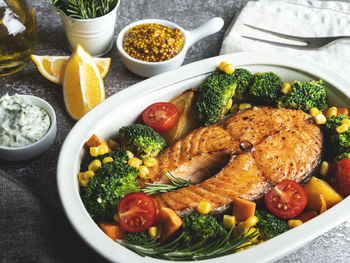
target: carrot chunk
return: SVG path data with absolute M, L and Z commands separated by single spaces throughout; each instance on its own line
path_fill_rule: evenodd
M 349 116 L 349 112 L 347 108 L 337 108 L 337 114 L 341 114 L 345 116 Z
M 173 209 L 162 207 L 159 212 L 159 217 L 161 222 L 160 231 L 160 242 L 162 243 L 168 239 L 172 234 L 176 232 L 176 230 L 180 228 L 183 222 L 179 216 L 177 215 Z
M 255 215 L 255 213 L 256 203 L 245 199 L 240 198 L 236 198 L 234 202 L 233 213 L 233 214 L 238 222 L 240 221 L 244 221 L 250 217 Z
M 115 223 L 107 222 L 101 222 L 100 221 L 99 226 L 104 233 L 112 239 L 114 240 L 119 239 L 124 239 L 125 237 L 125 232 L 120 226 Z

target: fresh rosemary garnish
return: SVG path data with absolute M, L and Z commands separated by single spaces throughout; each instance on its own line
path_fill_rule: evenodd
M 68 17 L 82 19 L 89 19 L 99 17 L 107 14 L 114 9 L 118 2 L 118 0 L 50 0 L 54 5 L 65 13 Z
M 233 226 L 230 231 L 224 236 L 214 239 L 203 240 L 199 242 L 195 240 L 184 240 L 184 231 L 178 237 L 166 244 L 160 244 L 158 241 L 154 240 L 146 244 L 140 245 L 134 245 L 118 239 L 117 242 L 123 245 L 141 256 L 146 257 L 146 256 L 161 259 L 177 261 L 183 261 L 200 260 L 223 256 L 237 252 L 238 250 L 246 248 L 256 244 L 259 242 L 256 238 L 259 234 L 257 230 L 253 231 L 244 231 L 240 234 L 232 236 Z
M 173 191 L 177 189 L 185 187 L 192 186 L 193 184 L 192 182 L 175 176 L 169 171 L 168 170 L 169 175 L 168 175 L 162 171 L 163 175 L 169 180 L 171 184 L 159 184 L 145 183 L 146 187 L 141 190 L 148 195 L 152 195 L 157 193 L 161 193 Z

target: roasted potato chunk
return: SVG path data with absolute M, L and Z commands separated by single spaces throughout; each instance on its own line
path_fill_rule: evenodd
M 181 94 L 176 97 L 172 100 L 170 102 L 176 106 L 178 110 L 178 119 L 174 126 L 170 130 L 160 133 L 165 139 L 168 144 L 170 144 L 186 135 L 191 131 L 199 127 L 200 125 L 198 121 L 195 116 L 193 105 L 195 100 L 195 93 L 194 89 L 190 89 L 185 91 Z

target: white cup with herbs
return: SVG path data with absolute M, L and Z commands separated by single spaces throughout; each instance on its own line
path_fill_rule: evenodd
M 66 34 L 70 49 L 73 50 L 77 44 L 81 44 L 87 52 L 94 56 L 101 56 L 109 52 L 113 45 L 114 28 L 116 20 L 116 14 L 120 0 L 83 0 L 79 1 L 71 0 L 50 0 L 57 9 L 64 25 Z

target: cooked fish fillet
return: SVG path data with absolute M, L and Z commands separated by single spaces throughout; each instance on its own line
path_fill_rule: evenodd
M 158 158 L 158 164 L 150 169 L 150 179 L 146 180 L 151 183 L 167 183 L 168 179 L 161 173 L 171 171 L 175 176 L 190 180 L 197 185 L 154 196 L 156 202 L 159 207 L 168 207 L 173 209 L 180 215 L 194 210 L 201 200 L 208 200 L 214 209 L 220 210 L 231 205 L 236 197 L 252 200 L 256 200 L 260 198 L 276 184 L 284 179 L 289 179 L 301 182 L 311 175 L 319 164 L 322 150 L 322 132 L 314 122 L 313 117 L 299 110 L 285 109 L 277 109 L 259 106 L 257 110 L 249 109 L 227 118 L 220 122 L 211 126 L 198 129 L 192 132 L 184 138 L 179 140 L 165 150 Z

